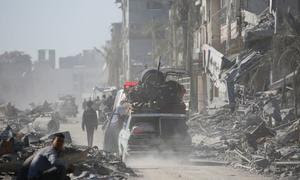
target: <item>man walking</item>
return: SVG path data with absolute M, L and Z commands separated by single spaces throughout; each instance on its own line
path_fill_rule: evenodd
M 82 104 L 82 109 L 85 111 L 87 108 L 87 102 L 85 98 L 84 99 L 84 100 Z
M 87 109 L 84 111 L 82 119 L 82 130 L 85 131 L 86 129 L 87 134 L 88 146 L 91 147 L 93 146 L 93 142 L 94 130 L 97 129 L 98 125 L 97 115 L 96 111 L 92 108 L 93 103 L 92 101 L 88 101 L 87 104 Z

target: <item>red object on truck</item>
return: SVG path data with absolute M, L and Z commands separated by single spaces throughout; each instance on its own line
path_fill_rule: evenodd
M 123 87 L 125 88 L 123 89 L 129 89 L 127 88 L 133 87 L 139 84 L 138 83 L 137 81 L 128 81 L 126 82 L 125 82 Z

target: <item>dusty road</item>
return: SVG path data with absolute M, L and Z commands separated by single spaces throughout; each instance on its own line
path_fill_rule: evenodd
M 86 131 L 82 131 L 81 126 L 81 122 L 80 124 L 79 118 L 73 120 L 69 123 L 65 124 L 61 124 L 61 125 L 60 129 L 63 131 L 70 131 L 72 137 L 73 143 L 79 145 L 83 145 L 87 146 L 87 138 Z M 102 149 L 103 143 L 103 132 L 101 129 L 101 127 L 100 126 L 94 134 L 94 146 L 98 146 L 101 150 Z
M 217 166 L 219 167 L 211 166 L 185 166 L 175 167 L 169 166 L 171 167 L 167 167 L 145 168 L 140 168 L 136 170 L 139 170 L 143 177 L 136 179 L 156 180 L 160 179 L 165 180 L 271 180 L 271 178 L 268 178 L 249 174 L 240 170 L 233 169 L 229 167 Z
M 142 160 L 138 160 L 134 162 L 128 163 L 132 168 L 136 169 L 136 172 L 142 177 L 138 178 L 132 178 L 135 180 L 141 179 L 152 180 L 161 180 L 159 179 L 166 180 L 272 180 L 269 178 L 252 174 L 239 169 L 235 169 L 231 167 L 226 167 L 221 165 L 217 166 L 194 165 L 190 163 L 179 162 L 175 160 L 155 160 L 152 158 L 147 158 Z
M 271 178 L 267 178 L 262 176 L 254 175 L 247 172 L 229 167 L 219 166 L 200 166 L 190 165 L 178 163 L 174 161 L 160 160 L 153 160 L 154 159 L 150 158 L 139 160 L 129 163 L 128 165 L 136 170 L 140 177 L 131 179 L 136 180 L 142 179 L 149 180 L 271 180 Z M 70 131 L 74 143 L 80 145 L 87 145 L 86 132 L 82 132 L 79 118 L 73 120 L 72 119 L 73 123 L 63 124 L 61 126 L 61 130 L 66 130 Z M 102 148 L 103 137 L 103 133 L 100 126 L 95 133 L 94 141 L 94 145 Z

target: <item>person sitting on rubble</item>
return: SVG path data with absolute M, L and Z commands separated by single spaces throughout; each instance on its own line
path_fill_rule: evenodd
M 40 150 L 32 157 L 31 156 L 32 160 L 30 163 L 27 176 L 29 180 L 65 180 L 70 179 L 67 175 L 67 173 L 71 173 L 75 170 L 74 169 L 73 165 L 68 165 L 65 161 L 61 159 L 61 153 L 63 152 L 64 148 L 64 141 L 65 137 L 62 133 L 59 133 L 55 134 L 51 145 L 44 148 Z

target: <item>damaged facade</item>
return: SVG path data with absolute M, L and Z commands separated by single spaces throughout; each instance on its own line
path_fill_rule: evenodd
M 162 41 L 166 38 L 165 35 L 165 24 L 168 24 L 168 1 L 166 0 L 161 1 L 153 0 L 117 0 L 118 4 L 120 4 L 122 11 L 123 16 L 122 27 L 122 51 L 123 55 L 122 62 L 124 70 L 123 76 L 125 80 L 136 80 L 136 79 L 146 67 L 154 67 L 157 63 L 154 61 L 158 58 L 157 53 L 162 51 L 156 47 L 160 46 L 164 46 Z
M 195 1 L 196 12 L 199 16 L 195 20 L 193 31 L 193 62 L 198 61 L 196 69 L 202 69 L 193 75 L 197 76 L 198 108 L 200 112 L 213 108 L 216 108 L 228 104 L 233 109 L 237 108 L 238 104 L 243 102 L 240 98 L 253 96 L 258 92 L 276 89 L 282 91 L 283 84 L 285 87 L 284 94 L 289 94 L 290 101 L 296 101 L 297 93 L 291 92 L 298 88 L 292 85 L 297 84 L 294 77 L 297 73 L 295 68 L 297 63 L 286 57 L 285 58 L 293 64 L 289 65 L 278 59 L 283 59 L 285 49 L 282 48 L 290 45 L 295 47 L 295 42 L 293 37 L 297 36 L 297 18 L 299 15 L 299 2 L 293 1 L 286 2 L 280 1 L 249 1 L 232 0 L 228 1 Z M 286 53 L 297 59 L 295 55 L 297 50 L 293 49 L 291 53 Z M 287 84 L 291 84 L 289 90 L 286 90 Z M 288 102 L 287 97 L 284 97 L 283 102 Z M 287 43 L 289 38 L 292 44 Z M 289 78 L 289 82 L 285 80 Z
M 207 109 L 221 107 L 234 99 L 234 92 L 231 91 L 235 83 L 225 77 L 229 75 L 227 75 L 226 71 L 235 64 L 237 58 L 240 52 L 242 52 L 244 48 L 243 35 L 243 26 L 246 24 L 245 19 L 247 19 L 244 12 L 249 12 L 253 16 L 257 16 L 254 14 L 260 14 L 268 7 L 268 3 L 261 1 L 196 1 L 195 4 L 198 15 L 199 13 L 198 24 L 194 30 L 194 60 L 199 62 L 200 67 L 202 70 L 198 75 L 198 91 L 202 92 L 198 98 L 199 101 L 198 108 L 201 113 Z
M 268 1 L 245 1 L 230 0 L 226 1 L 196 1 L 195 6 L 198 6 L 201 23 L 194 31 L 194 59 L 198 60 L 202 70 L 198 75 L 198 101 L 199 112 L 208 112 L 193 116 L 190 121 L 191 132 L 195 134 L 194 139 L 203 136 L 210 139 L 200 140 L 198 155 L 206 157 L 211 156 L 230 162 L 234 166 L 266 174 L 274 174 L 278 177 L 292 177 L 299 178 L 299 153 L 298 149 L 299 143 L 299 73 L 299 18 L 300 12 L 299 1 L 272 0 Z M 219 139 L 212 144 L 206 142 Z M 219 20 L 211 22 L 214 18 Z
M 6 52 L 2 54 L 0 54 L 0 92 L 4 92 L 7 94 L 1 94 L 0 97 L 0 104 L 4 104 L 5 103 L 10 99 L 14 101 L 15 102 L 17 102 L 17 100 L 29 95 L 31 92 L 31 88 L 25 85 L 31 83 L 31 76 L 30 74 L 32 70 L 33 65 L 31 61 L 31 57 L 29 55 L 19 51 L 14 51 L 12 52 Z M 29 98 L 24 98 L 25 100 L 23 101 L 29 100 Z
M 299 2 L 295 0 L 288 1 L 274 0 L 177 0 L 164 1 L 146 0 L 141 1 L 127 0 L 116 0 L 117 4 L 121 7 L 123 13 L 122 28 L 122 58 L 119 58 L 121 65 L 119 77 L 121 81 L 134 80 L 144 68 L 156 68 L 158 59 L 160 59 L 163 67 L 185 70 L 189 77 L 184 80 L 188 94 L 191 98 L 189 104 L 193 112 L 203 112 L 226 105 L 230 106 L 232 110 L 236 109 L 239 93 L 253 95 L 257 92 L 278 89 L 282 89 L 283 83 L 287 87 L 283 94 L 287 95 L 286 103 L 289 96 L 292 100 L 294 76 L 296 74 L 295 62 L 288 65 L 282 60 L 297 56 L 290 54 L 297 54 L 297 42 L 293 41 L 297 38 L 299 30 L 297 19 L 299 15 Z M 289 46 L 289 50 L 285 53 L 283 47 Z

